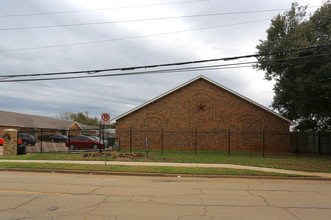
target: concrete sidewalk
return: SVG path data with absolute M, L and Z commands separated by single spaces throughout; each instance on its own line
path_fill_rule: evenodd
M 267 172 L 298 175 L 312 176 L 329 179 L 331 179 L 331 173 L 314 172 L 300 171 L 286 170 L 282 169 L 268 168 L 249 166 L 238 165 L 228 164 L 212 164 L 190 163 L 177 163 L 155 162 L 135 162 L 113 161 L 107 161 L 107 166 L 115 165 L 138 166 L 159 166 L 182 167 L 195 167 L 208 168 L 231 169 L 240 169 L 260 171 Z M 48 163 L 71 164 L 83 164 L 104 165 L 106 161 L 75 161 L 53 160 L 1 160 L 0 158 L 0 162 L 5 162 L 28 163 Z

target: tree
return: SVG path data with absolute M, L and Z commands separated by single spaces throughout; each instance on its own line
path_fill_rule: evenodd
M 78 114 L 72 113 L 70 115 L 71 120 L 84 124 L 89 125 L 93 125 L 100 126 L 100 122 L 99 122 L 98 118 L 94 117 L 95 118 L 88 117 L 88 112 L 85 112 L 86 114 L 80 112 L 76 113 Z
M 86 110 L 85 113 L 86 114 L 79 112 L 76 114 L 77 113 L 73 113 L 69 111 L 64 112 L 60 113 L 60 117 L 61 119 L 75 121 L 83 124 L 90 125 L 94 125 L 99 126 L 101 125 L 101 121 L 97 120 L 99 119 L 95 117 L 93 118 L 88 117 L 88 113 Z
M 299 6 L 298 3 L 293 3 L 290 10 L 281 15 L 277 15 L 271 22 L 271 26 L 267 31 L 267 40 L 261 40 L 257 47 L 259 56 L 256 68 L 265 71 L 265 79 L 270 80 L 275 80 L 274 93 L 275 91 L 274 99 L 271 107 L 276 110 L 281 114 L 297 123 L 296 130 L 301 131 L 331 130 L 331 48 L 331 7 L 330 0 L 328 0 L 311 16 L 306 16 L 306 11 L 307 7 Z
M 71 112 L 70 111 L 67 111 L 59 113 L 59 116 L 58 117 L 64 120 L 70 120 L 71 119 L 70 116 Z

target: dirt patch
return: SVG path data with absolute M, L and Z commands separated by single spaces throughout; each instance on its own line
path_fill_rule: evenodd
M 112 153 L 107 153 L 106 157 L 111 158 L 117 158 L 117 160 L 130 160 L 139 159 L 143 157 L 144 155 L 141 153 L 120 153 L 120 154 L 116 152 L 110 152 Z M 83 157 L 94 158 L 103 158 L 105 157 L 105 153 L 95 152 L 84 153 Z

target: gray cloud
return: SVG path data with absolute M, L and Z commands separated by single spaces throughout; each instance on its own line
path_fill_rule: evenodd
M 260 13 L 176 19 L 88 26 L 66 27 L 9 31 L 1 31 L 0 50 L 20 48 L 38 47 L 105 40 L 110 40 L 103 43 L 95 43 L 64 47 L 16 51 L 0 51 L 0 75 L 9 74 L 42 73 L 98 69 L 167 63 L 241 55 L 255 53 L 255 47 L 259 40 L 266 37 L 265 31 L 270 26 L 270 21 L 173 34 L 112 41 L 112 39 L 131 37 L 224 25 L 271 18 L 279 12 Z M 115 117 L 197 76 L 202 74 L 223 85 L 266 106 L 271 105 L 273 93 L 273 83 L 263 80 L 263 73 L 250 68 L 162 74 L 49 81 L 31 82 L 0 83 L 0 109 L 10 111 L 54 117 L 65 111 L 80 112 L 89 111 L 92 117 L 100 117 L 101 112 L 109 112 Z M 290 8 L 289 0 L 253 1 L 236 0 L 231 2 L 211 0 L 193 3 L 177 4 L 99 11 L 14 17 L 1 17 L 0 28 L 7 28 L 109 21 L 186 15 L 259 10 L 267 9 Z M 92 1 L 67 1 L 33 0 L 27 1 L 13 0 L 11 1 L 1 1 L 0 15 L 68 11 L 115 7 L 119 2 L 96 0 Z M 166 3 L 171 1 L 128 1 L 119 1 L 123 5 Z M 299 4 L 321 5 L 322 0 L 311 1 L 303 0 Z

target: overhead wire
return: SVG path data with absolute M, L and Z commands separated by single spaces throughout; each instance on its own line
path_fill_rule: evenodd
M 270 21 L 270 19 L 260 19 L 262 20 L 257 20 L 238 23 L 229 24 L 223 25 L 212 26 L 200 28 L 190 29 L 185 30 L 168 32 L 153 34 L 144 35 L 129 37 L 116 38 L 112 39 L 104 40 L 91 41 L 74 43 L 62 44 L 52 45 L 48 46 L 28 47 L 22 48 L 2 49 L 0 49 L 0 52 L 17 51 L 31 50 L 44 49 L 54 48 L 65 47 L 83 45 L 112 42 L 117 41 L 128 40 L 135 39 L 151 37 L 166 35 L 176 34 L 189 32 L 205 30 L 233 26 L 248 24 L 266 21 Z
M 44 46 L 28 47 L 18 48 L 0 49 L 0 52 L 21 51 L 31 50 L 46 49 L 64 47 L 84 45 L 104 43 L 116 41 L 128 40 L 135 39 L 151 37 L 166 35 L 174 34 L 178 34 L 188 32 L 206 30 L 232 26 L 241 25 L 260 22 L 266 21 L 270 21 L 272 19 L 260 19 L 262 20 L 257 20 L 238 23 L 222 25 L 213 26 L 184 30 L 176 31 L 161 33 L 145 35 L 128 37 L 124 37 L 111 39 L 91 41 L 72 43 Z M 123 21 L 99 22 L 74 24 L 52 25 L 28 27 L 6 28 L 1 28 L 0 31 L 31 29 L 45 28 L 60 27 L 73 26 L 88 25 L 103 24 L 121 22 L 129 22 L 144 21 L 156 19 L 170 19 L 190 17 L 210 16 L 223 15 L 234 14 L 253 13 L 273 11 L 280 10 L 288 10 L 286 9 L 271 9 L 267 10 L 259 10 L 251 11 L 231 12 L 220 13 L 206 14 L 195 15 L 181 16 L 177 16 L 165 18 L 140 19 Z M 188 2 L 196 2 L 194 1 L 185 1 Z M 179 3 L 186 3 L 184 2 L 176 2 Z M 317 6 L 309 6 L 312 7 L 319 7 Z M 205 1 L 201 0 L 199 1 Z
M 98 75 L 93 75 L 75 76 L 63 77 L 51 78 L 47 78 L 27 79 L 19 79 L 0 81 L 0 83 L 3 82 L 14 82 L 41 81 L 62 80 L 76 79 L 91 78 L 109 77 L 114 76 L 123 76 L 149 74 L 172 73 L 171 72 L 185 72 L 201 70 L 213 70 L 209 68 L 203 69 L 205 67 L 195 67 L 193 68 L 178 68 L 174 69 L 154 70 L 148 71 L 130 72 L 122 73 L 120 72 L 108 74 Z M 219 69 L 238 68 L 239 67 L 234 67 L 228 66 L 230 67 L 219 67 L 216 69 Z M 249 67 L 251 66 L 247 66 L 245 67 Z
M 48 15 L 61 14 L 79 13 L 84 12 L 103 11 L 118 9 L 138 8 L 141 7 L 151 7 L 165 5 L 185 4 L 188 3 L 203 2 L 208 1 L 210 0 L 189 0 L 191 1 L 172 2 L 163 3 L 151 4 L 140 5 L 122 6 L 106 8 L 93 9 L 79 10 L 64 11 L 50 12 L 32 13 L 18 14 L 14 14 L 0 15 L 0 17 L 4 18 L 7 17 L 15 17 L 34 16 Z
M 52 73 L 38 74 L 34 74 L 14 75 L 0 75 L 0 77 L 12 78 L 29 77 L 52 76 L 59 75 L 65 75 L 82 74 L 86 74 L 91 75 L 96 73 L 107 72 L 120 71 L 124 69 L 127 69 L 123 71 L 129 71 L 129 68 L 113 68 L 115 69 L 97 70 L 88 70 L 84 71 L 68 72 Z M 202 66 L 190 67 L 186 68 L 182 68 L 182 69 L 187 70 L 194 68 L 203 68 L 222 67 L 231 66 L 235 65 L 250 64 L 257 63 L 255 62 L 246 62 L 244 63 L 223 64 L 217 65 Z M 170 69 L 164 69 L 164 71 L 170 70 Z M 139 69 L 143 69 L 141 68 L 136 68 Z M 175 70 L 176 69 L 172 69 L 171 70 Z M 135 73 L 137 72 L 133 72 L 131 73 Z M 175 65 L 170 65 L 173 66 Z
M 119 72 L 115 73 L 99 75 L 95 75 L 75 76 L 65 77 L 49 78 L 27 79 L 19 79 L 0 81 L 0 83 L 3 82 L 21 82 L 38 81 L 42 81 L 63 80 L 67 80 L 78 79 L 91 78 L 112 77 L 120 76 L 141 75 L 156 74 L 169 73 L 182 72 L 203 71 L 217 70 L 228 69 L 241 68 L 245 68 L 252 67 L 252 65 L 234 64 L 229 64 L 225 65 L 215 65 L 211 67 L 202 66 L 202 67 L 181 68 L 171 69 L 155 70 L 149 71 L 129 72 L 123 73 Z M 251 62 L 253 64 L 258 62 Z M 310 61 L 304 61 L 307 62 L 312 62 Z
M 252 67 L 252 65 L 258 63 L 257 61 L 249 62 L 227 64 L 223 64 L 203 66 L 199 66 L 183 68 L 177 68 L 157 70 L 148 71 L 130 72 L 119 72 L 108 74 L 94 75 L 90 73 L 97 73 L 93 71 L 101 71 L 101 70 L 87 71 L 66 72 L 58 73 L 35 74 L 15 75 L 0 75 L 3 79 L 0 82 L 12 82 L 35 81 L 40 81 L 59 80 L 72 79 L 95 78 L 103 77 L 120 76 L 136 75 L 147 74 L 154 74 L 174 72 L 178 72 L 203 71 L 226 69 L 241 68 Z M 79 73 L 89 73 L 88 75 L 78 76 L 59 77 L 53 78 L 43 78 L 15 79 L 11 79 L 7 80 L 8 78 L 23 77 L 48 76 L 68 74 L 76 74 Z M 301 59 L 304 57 L 292 57 L 288 58 L 276 59 L 276 61 L 284 60 L 295 60 Z M 194 62 L 194 63 L 209 62 L 220 59 L 211 59 L 210 61 L 204 60 Z M 126 71 L 131 68 L 115 68 L 111 70 L 121 70 L 126 69 Z M 316 57 L 321 56 L 330 55 L 330 53 L 326 53 L 328 54 L 311 55 Z M 183 62 L 182 63 L 178 63 L 175 65 L 184 65 L 193 62 Z M 165 64 L 153 65 L 155 67 L 165 66 Z M 303 62 L 312 62 L 312 60 L 307 60 Z M 174 64 L 167 64 L 167 66 L 174 66 Z M 108 70 L 102 70 L 103 72 L 109 72 L 109 68 Z M 224 60 L 228 60 L 230 59 L 221 58 Z M 253 57 L 259 56 L 263 56 L 261 55 L 256 55 Z M 247 55 L 241 57 L 249 57 Z M 150 64 L 149 67 L 152 67 Z M 310 56 L 306 56 L 306 58 Z M 140 67 L 143 68 L 143 66 Z
M 288 10 L 288 8 L 284 8 L 286 9 L 277 9 L 257 10 L 251 11 L 229 12 L 216 13 L 204 14 L 188 15 L 178 16 L 162 17 L 152 18 L 135 19 L 127 20 L 111 21 L 95 22 L 79 23 L 71 24 L 66 24 L 52 25 L 34 26 L 22 27 L 4 28 L 0 28 L 0 31 L 4 31 L 23 30 L 39 29 L 50 28 L 67 27 L 80 26 L 99 25 L 110 24 L 121 23 L 142 22 L 146 21 L 165 20 L 175 19 L 186 18 L 207 17 L 214 16 L 222 16 L 227 15 L 246 14 L 257 13 L 272 12 L 277 11 Z M 314 7 L 318 7 L 316 6 L 311 6 Z
M 29 74 L 9 75 L 0 75 L 0 77 L 6 77 L 10 78 L 21 77 L 27 77 L 46 76 L 63 75 L 82 74 L 92 74 L 104 72 L 121 71 L 128 71 L 140 69 L 146 69 L 153 68 L 166 67 L 182 65 L 191 64 L 196 64 L 205 62 L 209 62 L 218 61 L 216 59 L 214 60 L 211 59 L 209 60 L 194 61 L 177 63 L 166 64 L 162 64 L 143 66 L 129 67 L 113 68 L 107 69 L 89 70 L 77 71 L 65 72 L 49 73 Z M 222 66 L 232 65 L 236 65 L 234 64 L 225 64 Z
M 293 52 L 303 51 L 331 46 L 331 42 L 330 44 L 326 44 L 322 45 L 306 47 L 287 49 L 289 50 L 278 51 L 260 54 L 252 54 L 239 56 L 225 57 L 220 58 L 208 59 L 189 61 L 169 63 L 158 64 L 146 65 L 136 66 L 122 67 L 102 69 L 86 70 L 75 71 L 65 72 L 49 73 L 35 74 L 13 75 L 0 75 L 0 77 L 11 77 L 44 76 L 57 75 L 70 74 L 89 73 L 87 74 L 103 72 L 118 71 L 124 71 L 141 69 L 154 68 L 174 66 L 186 65 L 220 61 L 225 61 L 241 59 L 246 58 L 266 56 L 284 54 L 288 53 Z

